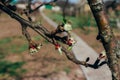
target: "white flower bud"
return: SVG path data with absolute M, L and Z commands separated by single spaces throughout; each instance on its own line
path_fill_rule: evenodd
M 30 49 L 30 54 L 33 54 L 38 52 L 37 49 L 33 48 L 35 49 L 31 48 Z
M 39 44 L 37 47 L 37 49 L 41 49 L 42 44 Z
M 60 47 L 59 46 L 58 51 L 60 54 L 61 56 L 62 54 L 62 49 L 61 51 L 62 47 Z

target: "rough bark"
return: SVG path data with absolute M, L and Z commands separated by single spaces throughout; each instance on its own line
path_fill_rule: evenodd
M 107 55 L 108 61 L 108 65 L 112 73 L 112 80 L 120 80 L 120 74 L 119 70 L 120 71 L 119 67 L 119 63 L 118 59 L 120 59 L 116 56 L 119 54 L 117 54 L 120 50 L 120 49 L 117 49 L 118 43 L 118 42 L 115 38 L 112 30 L 110 26 L 106 15 L 104 9 L 104 5 L 102 1 L 103 0 L 88 0 L 89 5 L 91 9 L 97 24 L 99 32 L 97 38 L 97 39 L 101 41 L 103 45 Z

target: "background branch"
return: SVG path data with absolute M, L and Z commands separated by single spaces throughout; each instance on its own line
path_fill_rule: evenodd
M 33 9 L 29 10 L 29 12 L 30 14 L 35 11 L 39 9 L 41 6 L 51 4 L 59 0 L 52 0 L 52 1 L 45 3 L 43 3 L 34 9 L 32 10 Z

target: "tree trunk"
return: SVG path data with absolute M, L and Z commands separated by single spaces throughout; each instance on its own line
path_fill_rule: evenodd
M 103 0 L 88 0 L 89 5 L 91 9 L 95 19 L 98 27 L 99 33 L 97 37 L 97 39 L 101 41 L 103 45 L 106 52 L 106 53 L 108 60 L 108 65 L 111 71 L 112 75 L 112 80 L 120 80 L 120 74 L 119 70 L 120 71 L 119 67 L 119 63 L 118 59 L 120 58 L 118 58 L 116 53 L 119 51 L 120 51 L 120 48 L 118 51 L 116 47 L 118 46 L 118 45 L 117 41 L 116 41 L 111 28 L 110 27 L 109 23 L 107 19 L 107 17 L 104 10 L 104 5 L 102 1 Z

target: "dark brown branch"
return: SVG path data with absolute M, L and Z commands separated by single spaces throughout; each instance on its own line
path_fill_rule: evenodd
M 27 9 L 24 10 L 24 13 L 27 17 L 29 21 L 32 21 L 32 19 L 30 15 L 32 13 L 36 11 L 41 7 L 44 5 L 53 4 L 51 3 L 58 1 L 56 0 L 55 0 L 45 3 L 40 4 L 39 6 L 32 10 L 31 7 L 31 1 L 33 0 L 28 0 L 28 4 Z
M 105 60 L 101 62 L 100 63 L 101 60 L 97 58 L 95 62 L 92 64 L 88 64 L 88 66 L 92 68 L 97 69 L 103 65 L 108 63 L 107 62 L 106 60 Z
M 29 10 L 25 9 L 26 10 L 23 10 L 25 15 L 26 15 L 29 21 L 32 21 L 32 19 L 30 15 Z
M 33 10 L 29 10 L 29 12 L 30 14 L 35 11 L 37 10 L 44 5 L 47 5 L 57 1 L 58 0 L 54 0 L 46 3 L 43 3 L 34 9 Z
M 27 26 L 21 23 L 22 29 L 22 34 L 25 36 L 29 43 L 32 41 L 31 38 L 30 34 L 28 32 L 26 29 L 27 29 Z
M 34 24 L 22 18 L 18 15 L 6 7 L 4 5 L 0 4 L 0 9 L 2 10 L 10 16 L 15 19 L 22 24 L 23 27 L 26 26 L 30 27 L 31 28 L 36 32 L 39 34 L 48 41 L 53 44 L 53 43 L 52 39 L 48 36 L 46 35 L 50 33 L 48 30 L 39 24 Z M 68 51 L 67 50 L 66 48 L 62 47 L 62 51 L 64 52 L 68 59 L 74 62 L 74 63 L 86 66 L 88 64 L 84 61 L 81 61 L 77 60 L 72 52 Z M 26 30 L 24 28 L 22 29 Z
M 107 56 L 108 60 L 108 65 L 112 73 L 112 80 L 120 80 L 120 73 L 119 64 L 117 56 L 116 52 L 117 54 L 116 46 L 117 46 L 115 38 L 113 34 L 113 32 L 110 26 L 105 13 L 104 9 L 104 5 L 102 1 L 103 0 L 88 0 L 88 2 L 91 8 L 93 14 L 95 18 L 96 22 L 98 26 L 99 32 L 97 39 L 101 41 L 106 51 Z M 120 51 L 119 49 L 118 51 Z

